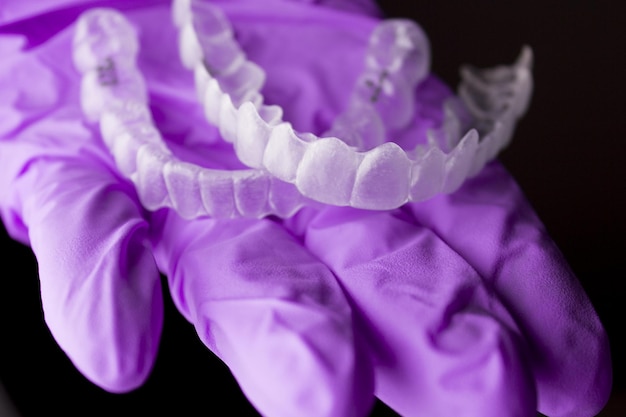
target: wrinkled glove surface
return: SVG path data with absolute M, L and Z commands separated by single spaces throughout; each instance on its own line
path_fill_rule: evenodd
M 119 175 L 95 125 L 86 122 L 79 106 L 80 78 L 71 61 L 71 44 L 75 18 L 92 5 L 120 8 L 140 32 L 141 50 L 137 61 L 147 80 L 153 117 L 171 149 L 180 157 L 208 167 L 230 169 L 242 166 L 215 127 L 208 125 L 196 100 L 192 75 L 181 66 L 167 1 L 85 2 L 7 1 L 0 15 L 0 214 L 10 236 L 32 247 L 38 261 L 45 320 L 56 340 L 80 371 L 92 382 L 111 392 L 124 392 L 140 386 L 149 374 L 158 349 L 163 310 L 159 273 L 166 275 L 175 305 L 195 327 L 202 342 L 225 362 L 254 406 L 266 416 L 366 416 L 375 395 L 404 416 L 535 416 L 536 410 L 553 417 L 592 417 L 602 408 L 611 388 L 609 343 L 592 305 L 516 184 L 499 163 L 495 161 L 453 194 L 383 212 L 336 207 L 305 208 L 290 219 L 183 220 L 172 211 L 145 212 L 131 183 Z M 373 5 L 365 1 L 240 1 L 217 1 L 231 21 L 249 58 L 267 70 L 267 81 L 263 91 L 267 102 L 280 104 L 297 130 L 322 133 L 343 108 L 360 69 L 368 37 L 379 18 Z M 407 142 L 424 140 L 426 129 L 442 122 L 442 102 L 452 93 L 433 76 L 416 90 L 416 120 L 403 134 Z

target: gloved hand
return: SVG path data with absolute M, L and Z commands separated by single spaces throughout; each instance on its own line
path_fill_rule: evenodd
M 535 408 L 551 416 L 592 416 L 604 405 L 611 384 L 607 339 L 588 300 L 510 177 L 495 163 L 453 195 L 387 212 L 373 212 L 333 207 L 305 209 L 291 219 L 184 220 L 168 209 L 149 214 L 140 207 L 132 184 L 119 176 L 95 126 L 84 121 L 79 105 L 79 78 L 70 58 L 72 25 L 57 33 L 35 32 L 50 16 L 43 15 L 19 22 L 2 31 L 27 32 L 35 49 L 21 50 L 21 38 L 3 37 L 0 49 L 8 59 L 1 66 L 2 107 L 9 113 L 0 119 L 0 208 L 4 224 L 13 237 L 31 246 L 38 259 L 45 319 L 54 336 L 81 372 L 108 391 L 123 392 L 139 386 L 150 371 L 160 334 L 162 310 L 158 268 L 167 276 L 172 297 L 182 314 L 194 324 L 202 341 L 227 363 L 251 402 L 266 416 L 322 416 L 367 415 L 374 393 L 403 415 L 533 416 Z M 168 5 L 150 3 L 151 7 L 126 6 L 126 15 L 142 32 L 140 64 L 147 81 L 156 122 L 171 148 L 185 157 L 213 167 L 239 167 L 232 152 L 220 145 L 218 131 L 207 125 L 195 101 L 192 76 L 179 65 Z M 339 68 L 327 59 L 273 64 L 268 57 L 277 43 L 253 57 L 269 72 L 265 95 L 286 108 L 286 115 L 299 129 L 319 132 L 339 110 L 358 68 Z M 441 103 L 450 92 L 432 77 L 416 96 L 420 110 L 414 133 L 421 134 L 440 119 Z M 245 39 L 255 39 L 267 24 L 251 25 L 243 2 L 219 2 Z M 364 16 L 349 42 L 356 60 L 375 20 Z M 323 81 L 332 89 L 296 91 L 284 76 L 314 85 Z M 80 10 L 80 6 L 61 13 L 69 24 Z M 303 7 L 312 14 L 318 7 L 275 1 L 293 7 Z
M 308 249 L 333 270 L 351 302 L 356 319 L 357 331 L 366 337 L 375 366 L 376 396 L 403 415 L 427 415 L 440 416 L 533 415 L 535 408 L 547 416 L 595 416 L 603 406 L 611 387 L 610 354 L 607 338 L 583 290 L 513 179 L 499 163 L 493 162 L 456 192 L 421 203 L 411 203 L 391 212 L 377 213 L 330 207 L 322 210 L 304 209 L 286 222 Z

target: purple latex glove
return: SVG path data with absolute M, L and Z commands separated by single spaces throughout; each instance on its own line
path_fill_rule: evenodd
M 389 213 L 375 213 L 343 208 L 329 208 L 319 211 L 305 209 L 287 222 L 307 247 L 334 271 L 350 299 L 357 317 L 357 327 L 368 339 L 375 365 L 376 395 L 403 415 L 479 416 L 514 415 L 532 415 L 535 409 L 549 416 L 595 416 L 604 405 L 611 387 L 609 340 L 583 290 L 514 181 L 499 163 L 492 163 L 455 193 L 418 204 L 410 204 Z
M 453 195 L 389 212 L 365 212 L 346 208 L 307 209 L 285 223 L 268 220 L 183 220 L 167 209 L 151 215 L 141 210 L 131 185 L 117 176 L 95 128 L 85 123 L 78 107 L 78 77 L 68 55 L 71 27 L 54 36 L 43 33 L 40 47 L 26 52 L 19 52 L 19 39 L 4 38 L 1 48 L 11 58 L 2 66 L 6 107 L 11 110 L 0 122 L 0 206 L 4 223 L 13 237 L 31 245 L 40 265 L 44 313 L 55 338 L 88 379 L 111 391 L 124 391 L 142 384 L 153 361 L 161 325 L 161 291 L 149 241 L 160 270 L 167 275 L 175 305 L 197 328 L 202 341 L 227 363 L 252 403 L 265 415 L 366 415 L 372 400 L 373 372 L 376 380 L 376 395 L 404 415 L 532 416 L 536 408 L 551 416 L 593 416 L 605 402 L 610 388 L 610 367 L 606 337 L 589 302 L 510 178 L 496 163 Z M 295 41 L 283 56 L 302 59 L 275 62 L 271 52 L 287 47 L 278 36 L 275 42 L 254 43 L 270 32 L 272 35 L 296 34 L 292 27 L 250 19 L 253 10 L 243 1 L 219 2 L 243 38 L 247 39 L 250 58 L 267 69 L 266 95 L 283 107 L 296 128 L 321 133 L 341 110 L 375 19 L 337 14 L 352 24 L 343 30 L 353 34 L 346 42 L 323 48 L 325 59 L 309 55 L 320 47 L 315 35 L 321 29 L 297 30 L 299 40 L 318 46 L 308 50 Z M 179 65 L 168 8 L 162 5 L 128 11 L 126 15 L 143 31 L 140 65 L 146 76 L 157 123 L 175 153 L 208 166 L 234 168 L 240 166 L 228 148 L 220 147 L 219 134 L 204 122 L 193 91 L 191 76 Z M 441 121 L 441 105 L 449 91 L 433 78 L 416 95 L 420 111 L 407 135 L 422 137 L 426 128 Z M 306 4 L 276 1 L 286 16 L 320 9 Z M 353 65 L 338 69 L 332 58 L 349 52 Z M 537 299 L 545 302 L 546 309 L 536 313 Z M 294 83 L 310 87 L 294 91 Z
M 45 27 L 48 19 L 64 18 L 70 24 L 84 7 L 75 7 L 49 15 L 40 15 L 2 27 L 3 31 L 28 34 L 28 45 L 37 47 L 23 50 L 24 37 L 4 35 L 1 48 L 7 58 L 2 67 L 3 110 L 0 147 L 0 206 L 3 222 L 12 237 L 32 247 L 39 264 L 42 302 L 47 325 L 63 350 L 86 377 L 109 392 L 124 392 L 140 386 L 148 375 L 155 357 L 162 323 L 162 297 L 155 255 L 163 272 L 168 275 L 174 301 L 184 315 L 195 325 L 203 342 L 227 362 L 248 398 L 266 416 L 366 416 L 374 400 L 372 369 L 362 343 L 354 336 L 350 308 L 331 271 L 305 250 L 283 227 L 270 220 L 215 221 L 209 220 L 186 222 L 167 211 L 158 213 L 150 226 L 130 183 L 117 174 L 111 158 L 100 141 L 97 127 L 85 122 L 79 104 L 80 78 L 71 60 L 72 24 L 55 33 L 33 31 L 33 27 Z M 181 66 L 168 3 L 149 3 L 127 10 L 128 17 L 142 30 L 142 64 L 157 111 L 155 117 L 172 147 L 188 157 L 206 156 L 205 165 L 226 168 L 240 165 L 232 152 L 220 152 L 218 131 L 207 126 L 197 104 L 191 74 Z M 371 29 L 374 21 L 363 18 L 365 29 Z

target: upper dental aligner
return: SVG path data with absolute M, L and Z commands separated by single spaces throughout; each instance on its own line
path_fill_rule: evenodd
M 272 214 L 287 216 L 294 214 L 306 201 L 293 185 L 280 181 L 264 170 L 252 169 L 230 171 L 203 168 L 180 160 L 171 153 L 153 122 L 147 103 L 147 95 L 144 80 L 135 63 L 138 47 L 137 37 L 132 27 L 121 14 L 111 9 L 92 9 L 81 16 L 78 22 L 74 39 L 74 63 L 83 74 L 81 89 L 81 106 L 89 120 L 99 122 L 103 140 L 110 150 L 120 171 L 134 182 L 142 204 L 151 211 L 165 206 L 173 208 L 184 218 L 194 218 L 205 216 L 221 218 L 244 217 L 260 217 Z
M 281 180 L 295 185 L 305 197 L 328 204 L 378 210 L 395 208 L 409 201 L 421 201 L 442 193 L 454 192 L 469 176 L 474 175 L 510 141 L 516 121 L 526 109 L 532 88 L 530 48 L 525 48 L 514 66 L 482 71 L 463 70 L 460 97 L 474 119 L 472 127 L 463 119 L 461 105 L 454 99 L 449 100 L 444 109 L 444 120 L 440 128 L 429 132 L 429 144 L 419 146 L 408 154 L 393 142 L 385 142 L 383 136 L 387 130 L 402 127 L 413 114 L 412 101 L 413 88 L 429 73 L 430 55 L 425 35 L 410 21 L 385 21 L 373 32 L 366 59 L 366 70 L 358 82 L 349 109 L 338 118 L 330 133 L 341 132 L 347 136 L 344 140 L 332 136 L 319 138 L 312 134 L 296 132 L 289 122 L 283 122 L 281 107 L 264 105 L 260 90 L 264 80 L 262 69 L 245 58 L 245 54 L 233 38 L 233 31 L 220 9 L 207 3 L 194 0 L 175 0 L 173 4 L 174 21 L 180 30 L 180 50 L 183 63 L 195 73 L 196 87 L 208 121 L 219 127 L 224 139 L 233 143 L 238 158 L 248 166 L 266 170 Z M 379 92 L 384 98 L 372 105 L 363 81 L 371 80 L 374 74 L 384 74 Z M 408 109 L 406 116 L 399 111 L 398 100 Z M 367 136 L 361 132 L 374 132 Z M 222 82 L 229 77 L 230 83 Z

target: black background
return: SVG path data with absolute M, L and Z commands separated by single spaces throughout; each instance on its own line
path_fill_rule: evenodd
M 614 365 L 614 395 L 601 417 L 623 417 L 626 413 L 626 377 L 621 317 L 626 303 L 626 222 L 623 217 L 626 212 L 626 124 L 624 116 L 626 109 L 626 9 L 621 1 L 564 0 L 542 1 L 444 1 L 379 1 L 389 17 L 410 17 L 419 22 L 429 35 L 433 53 L 433 70 L 450 85 L 458 85 L 458 67 L 468 62 L 482 68 L 512 62 L 525 43 L 533 48 L 535 56 L 535 90 L 529 111 L 519 125 L 512 143 L 501 155 L 501 159 L 517 180 L 587 291 L 609 334 Z M 226 368 L 198 340 L 191 326 L 176 313 L 169 299 L 166 304 L 165 326 L 159 355 L 151 377 L 143 387 L 124 395 L 108 394 L 85 380 L 74 368 L 52 339 L 42 319 L 35 259 L 29 249 L 14 242 L 0 229 L 1 256 L 3 267 L 0 295 L 0 379 L 22 416 L 147 415 L 172 411 L 175 416 L 257 415 L 244 398 Z M 373 416 L 395 415 L 379 403 Z

